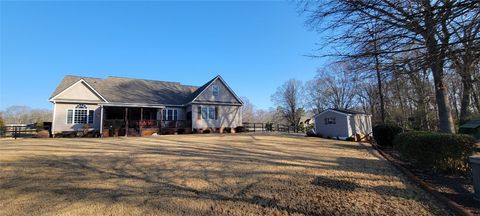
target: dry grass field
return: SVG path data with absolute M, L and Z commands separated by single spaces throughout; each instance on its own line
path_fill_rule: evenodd
M 411 183 L 386 161 L 375 157 L 369 149 L 356 143 L 321 139 L 317 138 L 238 134 L 226 135 L 185 135 L 144 138 L 64 139 L 0 139 L 0 215 L 443 215 L 450 214 L 426 193 Z

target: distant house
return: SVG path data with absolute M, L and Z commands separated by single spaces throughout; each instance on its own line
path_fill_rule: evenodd
M 95 131 L 104 136 L 148 135 L 155 132 L 184 133 L 209 130 L 213 132 L 221 131 L 225 128 L 234 128 L 241 125 L 242 115 L 241 111 L 242 101 L 220 76 L 217 76 L 201 86 L 183 85 L 177 82 L 171 82 L 117 77 L 97 78 L 73 76 L 65 76 L 49 99 L 53 103 L 54 109 L 52 130 L 54 134 L 67 131 L 76 131 L 88 128 Z
M 314 116 L 315 122 L 315 133 L 324 137 L 329 137 L 345 139 L 349 137 L 357 138 L 357 134 L 361 138 L 371 133 L 372 131 L 371 119 L 371 115 L 365 113 L 352 110 L 338 109 L 328 109 Z

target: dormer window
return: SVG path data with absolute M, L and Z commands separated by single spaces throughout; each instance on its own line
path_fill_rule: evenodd
M 212 85 L 212 92 L 213 96 L 218 96 L 219 94 L 219 87 L 216 85 Z

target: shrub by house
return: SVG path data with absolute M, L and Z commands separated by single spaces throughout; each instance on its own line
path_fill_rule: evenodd
M 380 125 L 374 126 L 372 130 L 374 138 L 377 144 L 381 146 L 392 146 L 395 136 L 403 131 L 403 129 L 402 128 L 397 126 L 384 124 Z
M 431 169 L 438 172 L 464 172 L 468 170 L 468 157 L 474 153 L 475 147 L 475 141 L 470 135 L 454 134 L 449 134 L 430 132 L 415 131 L 398 134 L 393 141 L 394 148 L 400 153 L 401 157 L 413 162 L 416 166 L 427 169 Z

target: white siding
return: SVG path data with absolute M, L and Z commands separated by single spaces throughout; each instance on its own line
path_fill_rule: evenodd
M 354 128 L 353 132 L 357 134 L 366 135 L 371 133 L 372 131 L 371 121 L 371 117 L 370 115 L 358 114 L 359 115 L 354 115 L 355 128 Z
M 103 100 L 98 96 L 86 85 L 82 82 L 78 82 L 72 86 L 67 89 L 63 92 L 59 94 L 55 97 L 55 100 L 66 100 L 85 101 L 98 102 L 102 102 Z
M 79 104 L 77 103 L 55 103 L 54 106 L 54 119 L 52 131 L 54 133 L 56 133 L 64 131 L 74 131 L 81 130 L 83 126 L 83 124 L 67 124 L 67 110 L 69 109 L 73 109 Z M 100 110 L 100 106 L 96 104 L 86 104 L 88 110 L 94 110 L 95 117 L 94 118 L 94 124 L 92 125 L 95 130 L 100 130 L 100 116 L 101 112 Z
M 345 114 L 343 114 L 331 111 L 327 111 L 315 117 L 315 132 L 320 135 L 324 136 L 337 137 L 348 137 L 350 133 L 349 126 L 348 116 Z M 332 118 L 333 116 L 336 120 L 336 124 L 325 124 L 325 118 Z
M 177 110 L 177 115 L 178 119 L 176 120 L 186 120 L 186 108 L 182 107 L 175 107 L 177 106 L 173 107 L 174 106 L 170 107 L 171 106 L 164 108 L 166 109 L 172 109 Z
M 337 137 L 351 137 L 356 134 L 365 135 L 372 133 L 371 117 L 370 115 L 362 114 L 351 114 L 349 115 L 329 110 L 315 117 L 315 132 L 320 135 L 324 136 Z M 325 125 L 325 119 L 330 117 L 336 117 L 336 124 L 329 124 Z
M 211 128 L 215 129 L 216 128 L 229 127 L 234 128 L 242 125 L 241 121 L 242 117 L 241 108 L 240 106 L 218 106 L 218 115 L 217 119 L 198 119 L 198 107 L 206 106 L 207 107 L 214 107 L 214 105 L 192 105 L 192 128 L 200 129 Z
M 226 102 L 239 103 L 235 97 L 228 89 L 223 82 L 219 79 L 217 79 L 206 89 L 199 95 L 195 101 L 196 102 L 203 102 L 207 101 L 216 102 Z M 212 88 L 214 85 L 218 86 L 219 90 L 219 95 L 214 97 Z

